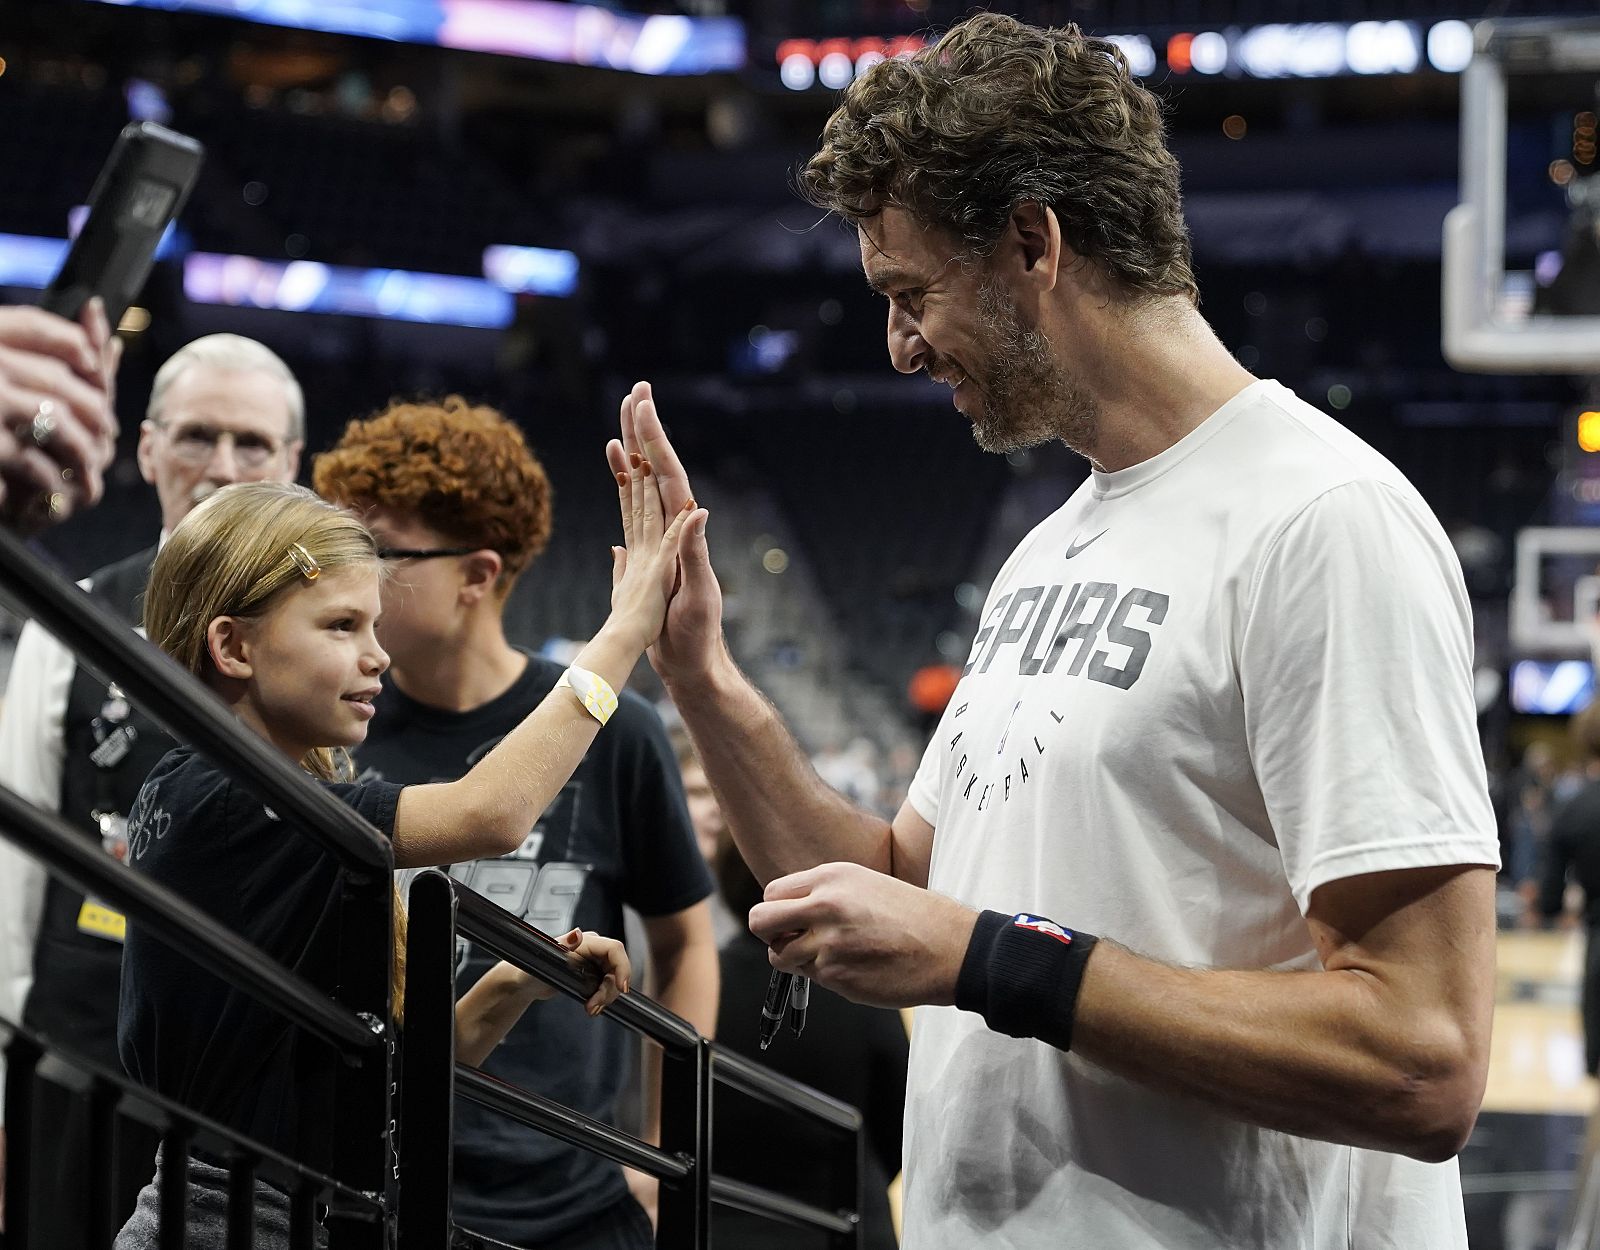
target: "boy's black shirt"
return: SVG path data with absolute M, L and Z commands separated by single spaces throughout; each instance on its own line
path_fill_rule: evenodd
M 333 1048 L 304 1034 L 252 997 L 219 979 L 130 919 L 123 954 L 118 1040 L 123 1065 L 136 1080 L 297 1159 L 326 1170 L 331 1161 L 333 1087 L 338 1060 Z M 340 865 L 310 837 L 190 747 L 181 745 L 164 756 L 147 779 L 128 822 L 129 864 L 207 912 L 315 986 L 333 994 L 342 919 Z M 390 838 L 401 786 L 378 782 L 326 783 L 327 789 Z
M 659 719 L 644 699 L 624 691 L 617 711 L 597 737 L 573 777 L 512 856 L 455 866 L 451 873 L 478 892 L 554 936 L 575 926 L 621 937 L 624 903 L 645 916 L 671 915 L 706 899 L 713 887 L 694 838 L 674 753 Z M 539 1244 L 573 1230 L 627 1196 L 618 1166 L 461 1100 L 455 1107 L 454 1218 L 465 1229 L 519 1245 Z M 355 753 L 362 777 L 408 784 L 456 780 L 484 756 L 553 690 L 563 666 L 530 654 L 524 672 L 503 695 L 461 714 L 423 705 L 386 682 L 365 742 Z M 533 1006 L 482 1066 L 485 1071 L 598 1119 L 611 1122 L 631 1051 L 620 1026 L 587 1018 L 578 1002 L 559 997 Z M 458 973 L 458 995 L 495 963 L 493 957 L 472 947 Z

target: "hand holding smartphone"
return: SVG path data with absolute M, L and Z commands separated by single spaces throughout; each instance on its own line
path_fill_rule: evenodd
M 0 307 L 0 522 L 26 531 L 60 520 L 101 497 L 103 472 L 115 456 L 117 428 L 113 402 L 114 379 L 121 346 L 111 332 L 145 281 L 163 233 L 186 201 L 198 171 L 202 149 L 191 139 L 146 122 L 125 127 L 89 195 L 90 213 L 38 308 Z

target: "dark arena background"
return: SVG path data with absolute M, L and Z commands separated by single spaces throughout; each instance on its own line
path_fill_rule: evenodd
M 855 231 L 803 203 L 794 183 L 843 87 L 879 60 L 919 48 L 973 10 L 944 0 L 699 0 L 628 7 L 562 0 L 9 0 L 0 11 L 0 303 L 33 304 L 57 268 L 100 164 L 129 120 L 151 120 L 200 140 L 206 155 L 197 186 L 118 331 L 126 346 L 115 399 L 123 434 L 102 502 L 6 555 L 4 661 L 31 615 L 92 648 L 93 620 L 69 621 L 47 591 L 152 545 L 162 518 L 134 454 L 156 368 L 189 340 L 221 331 L 258 339 L 287 361 L 306 393 L 302 478 L 347 425 L 401 397 L 458 395 L 499 408 L 519 425 L 553 484 L 553 537 L 516 588 L 506 620 L 511 641 L 565 663 L 607 616 L 617 517 L 604 451 L 628 388 L 646 378 L 706 508 L 733 655 L 782 712 L 822 777 L 865 806 L 893 815 L 968 654 L 989 583 L 1016 542 L 1082 483 L 1089 466 L 1060 444 L 1000 456 L 981 452 L 943 385 L 887 367 L 883 303 L 863 282 Z M 1584 929 L 1573 904 L 1552 920 L 1537 905 L 1550 818 L 1583 778 L 1566 722 L 1593 697 L 1600 614 L 1600 34 L 1591 0 L 1503 0 L 1486 10 L 1450 0 L 1023 0 L 1005 11 L 1113 39 L 1166 108 L 1205 315 L 1238 362 L 1331 414 L 1392 460 L 1427 499 L 1460 557 L 1475 619 L 1477 721 L 1500 829 L 1498 1006 L 1485 1107 L 1460 1161 L 1471 1250 L 1589 1250 L 1600 1245 L 1600 1159 L 1587 1135 L 1598 1087 L 1585 1068 L 1580 1011 Z M 589 1146 L 662 1177 L 661 1246 L 854 1245 L 859 1117 L 749 1060 L 716 1049 L 636 994 L 618 1022 L 668 1049 L 662 1148 L 599 1126 Z M 449 1245 L 448 1111 L 407 1081 L 399 1192 L 419 1195 L 412 1226 L 375 1138 L 352 1131 L 346 1184 L 381 1214 L 330 1221 L 335 1245 Z M 771 1201 L 699 1152 L 715 1149 L 706 1092 L 718 1082 L 817 1122 L 848 1175 L 833 1194 Z M 453 927 L 547 972 L 562 961 L 437 873 L 413 906 L 413 942 L 435 942 L 413 971 L 412 1020 L 426 1017 L 429 957 L 447 1017 Z M 10 1029 L 13 1057 L 108 1131 L 139 1099 L 38 1032 Z M 810 1242 L 715 1238 L 706 1210 L 740 1205 L 815 1225 Z M 6 1248 L 25 1250 L 27 1152 L 9 1096 Z M 455 1091 L 572 1140 L 569 1122 L 461 1068 Z M 346 1006 L 291 1004 L 288 982 L 257 987 L 285 1012 L 361 1053 Z M 1467 69 L 1495 26 L 1503 95 L 1475 113 L 1464 103 Z M 449 1073 L 448 1038 L 419 1023 L 406 1063 Z M 371 1058 L 342 1115 L 371 1120 L 385 1093 Z M 88 1246 L 109 1246 L 110 1197 L 87 1185 Z M 287 770 L 241 741 L 232 759 L 287 790 Z M 175 1107 L 138 1112 L 231 1158 Z M 195 735 L 222 731 L 177 707 L 162 719 Z M 664 705 L 665 692 L 641 663 L 633 688 Z M 226 943 L 197 918 L 184 940 Z M 48 1136 L 39 1101 L 20 1126 Z M 371 852 L 351 821 L 345 849 Z M 0 1016 L 18 1022 L 7 985 Z

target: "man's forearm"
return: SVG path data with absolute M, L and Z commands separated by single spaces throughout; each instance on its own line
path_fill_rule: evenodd
M 1147 1087 L 1196 1099 L 1226 1114 L 1278 1131 L 1439 1161 L 1459 1151 L 1482 1097 L 1484 1070 L 1472 1057 L 1487 1046 L 1487 1020 L 1481 1038 L 1468 1037 L 1450 1013 L 1411 1011 L 1371 977 L 1351 970 L 1297 972 L 1193 970 L 1163 965 L 1102 940 L 1089 959 L 1077 1007 L 1072 1050 L 1086 1059 Z
M 673 685 L 670 692 L 692 737 L 734 839 L 749 866 L 763 884 L 779 876 L 827 862 L 850 861 L 885 872 L 892 871 L 890 826 L 886 820 L 861 810 L 822 781 L 772 705 L 742 673 L 724 647 L 720 661 L 706 680 Z

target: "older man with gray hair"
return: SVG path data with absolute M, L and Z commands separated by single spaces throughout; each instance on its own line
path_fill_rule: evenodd
M 108 686 L 76 663 L 73 653 L 32 622 L 19 640 L 0 716 L 0 781 L 41 808 L 57 811 L 112 856 L 125 855 L 125 817 L 150 767 L 174 744 L 155 724 L 130 705 L 115 685 Z M 265 345 L 239 336 L 219 333 L 191 342 L 166 361 L 156 375 L 136 454 L 142 477 L 158 492 L 164 538 L 193 507 L 220 488 L 236 482 L 295 479 L 304 438 L 304 402 L 301 388 L 286 364 Z M 0 1013 L 45 1033 L 55 1042 L 116 1069 L 116 1030 L 123 919 L 118 913 L 48 877 L 33 862 L 0 840 Z M 96 1181 L 65 1163 L 80 1148 L 84 1109 L 67 1106 L 34 1118 L 51 1126 L 50 1139 L 11 1142 L 13 1152 L 29 1150 L 33 1193 L 30 1244 L 55 1250 L 77 1250 L 82 1236 L 69 1226 Z M 142 594 L 159 543 L 92 574 L 83 585 L 101 605 L 138 627 Z M 127 1207 L 147 1176 L 151 1150 L 131 1150 Z M 4 1177 L 4 1128 L 0 1124 L 0 1186 Z

